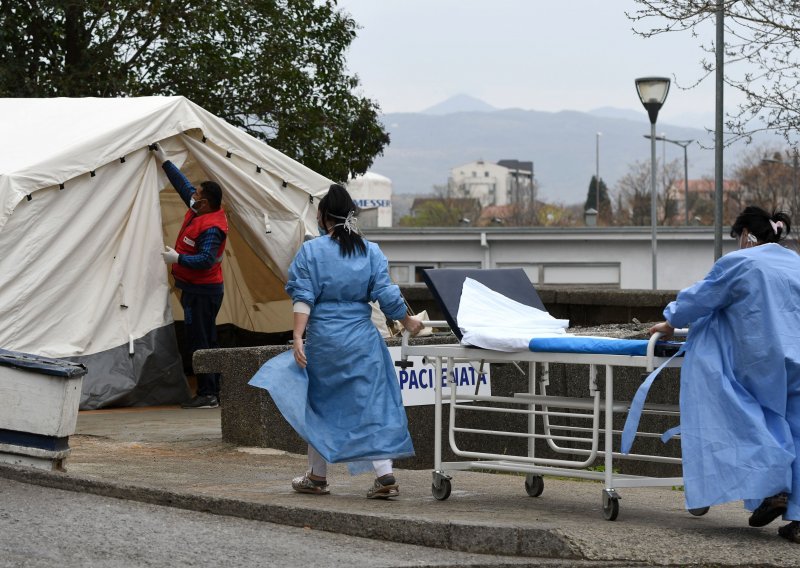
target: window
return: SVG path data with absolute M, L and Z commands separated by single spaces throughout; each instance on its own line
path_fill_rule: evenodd
M 489 175 L 490 175 L 488 171 L 485 171 L 484 173 L 484 177 L 489 177 Z
M 393 282 L 397 284 L 404 284 L 409 282 L 410 274 L 410 267 L 406 265 L 394 265 L 389 268 L 390 277 Z

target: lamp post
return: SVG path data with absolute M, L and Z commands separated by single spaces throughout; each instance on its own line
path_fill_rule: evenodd
M 651 125 L 651 228 L 652 264 L 652 290 L 657 289 L 657 246 L 656 227 L 657 221 L 656 170 L 656 140 L 655 127 L 658 114 L 666 99 L 670 85 L 670 79 L 661 77 L 644 77 L 635 80 L 636 89 L 641 102 L 647 111 Z
M 663 142 L 667 142 L 678 145 L 683 148 L 684 156 L 684 186 L 685 208 L 685 224 L 689 226 L 689 212 L 688 203 L 689 199 L 688 178 L 688 158 L 687 147 L 696 140 L 674 140 L 668 139 L 662 134 L 661 136 L 657 136 L 655 140 L 663 140 Z M 649 139 L 651 135 L 644 135 L 644 137 Z

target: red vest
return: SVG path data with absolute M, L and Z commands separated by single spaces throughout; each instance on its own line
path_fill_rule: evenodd
M 227 237 L 228 225 L 224 211 L 221 207 L 219 210 L 201 215 L 197 215 L 190 209 L 186 214 L 174 248 L 179 254 L 194 255 L 198 253 L 197 240 L 203 232 L 213 227 L 219 229 Z M 211 268 L 203 270 L 188 268 L 176 263 L 172 265 L 172 273 L 175 279 L 192 284 L 219 284 L 223 282 L 223 277 L 221 263 L 227 238 L 223 238 L 218 251 L 218 256 L 215 263 Z

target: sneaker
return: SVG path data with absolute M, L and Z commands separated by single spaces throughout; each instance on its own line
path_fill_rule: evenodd
M 800 522 L 796 521 L 793 521 L 788 524 L 778 529 L 778 534 L 782 537 L 792 542 L 800 544 Z
M 200 396 L 198 395 L 188 401 L 181 404 L 181 408 L 188 409 L 215 408 L 219 407 L 219 403 L 218 398 L 212 395 Z
M 327 482 L 326 480 L 315 480 L 310 478 L 307 472 L 305 475 L 292 479 L 292 487 L 296 492 L 301 493 L 320 495 L 326 495 L 330 493 Z
M 779 493 L 777 495 L 764 499 L 757 509 L 755 509 L 749 519 L 749 526 L 754 527 L 762 527 L 767 525 L 785 513 L 787 508 L 788 497 L 788 493 Z
M 393 475 L 389 474 L 376 479 L 372 487 L 367 491 L 367 499 L 386 499 L 398 496 L 399 494 L 399 487 Z

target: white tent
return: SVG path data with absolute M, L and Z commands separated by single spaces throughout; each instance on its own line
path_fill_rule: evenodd
M 183 318 L 172 281 L 160 255 L 165 245 L 173 246 L 186 207 L 170 186 L 148 146 L 156 141 L 194 183 L 210 178 L 221 184 L 230 227 L 224 262 L 225 298 L 217 324 L 229 323 L 259 333 L 291 329 L 291 304 L 283 289 L 288 265 L 307 234 L 316 234 L 316 203 L 332 182 L 181 97 L 146 97 L 127 99 L 0 99 L 0 127 L 3 139 L 0 166 L 0 348 L 80 361 L 87 366 L 81 408 L 178 402 L 188 395 L 172 321 Z

